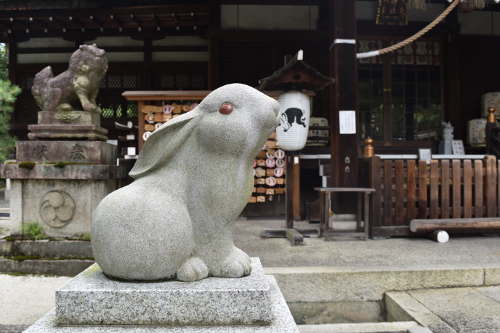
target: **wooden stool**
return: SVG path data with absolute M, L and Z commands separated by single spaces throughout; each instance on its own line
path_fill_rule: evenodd
M 323 188 L 315 188 L 315 190 L 320 192 L 320 231 L 324 236 L 326 241 L 331 241 L 330 236 L 349 236 L 364 237 L 365 242 L 368 238 L 369 234 L 369 195 L 376 190 L 372 188 L 343 188 L 327 187 Z M 334 192 L 340 192 L 357 193 L 357 197 L 356 232 L 336 232 L 329 228 L 329 211 L 330 195 Z M 362 232 L 361 223 L 361 218 L 362 206 L 361 204 L 362 194 L 364 194 L 364 229 Z

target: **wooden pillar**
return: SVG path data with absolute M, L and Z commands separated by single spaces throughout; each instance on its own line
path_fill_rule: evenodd
M 296 221 L 301 221 L 300 206 L 300 201 L 301 203 L 300 196 L 300 160 L 298 155 L 296 155 L 295 157 L 294 155 L 293 174 L 293 189 L 294 187 L 293 196 L 293 220 Z
M 152 81 L 152 40 L 150 39 L 146 39 L 143 41 L 144 45 L 143 61 L 144 71 L 144 76 L 143 89 L 148 90 L 152 89 L 153 84 Z
M 209 53 L 208 74 L 208 90 L 214 90 L 221 85 L 220 80 L 220 29 L 221 17 L 220 13 L 221 9 L 220 2 L 213 0 L 210 3 L 210 24 L 208 38 Z
M 335 78 L 335 83 L 331 85 L 333 100 L 331 109 L 333 113 L 332 122 L 331 141 L 332 165 L 333 185 L 340 187 L 356 187 L 358 183 L 358 156 L 359 146 L 357 133 L 349 134 L 340 134 L 339 116 L 341 111 L 355 111 L 356 130 L 357 128 L 357 71 L 356 48 L 356 32 L 355 1 L 335 0 L 330 0 L 330 57 L 331 61 L 330 68 L 330 76 Z
M 294 211 L 293 206 L 294 208 L 294 188 L 293 184 L 294 180 L 294 155 L 287 153 L 286 158 L 287 158 L 286 163 L 286 176 L 285 199 L 286 199 L 285 206 L 286 229 L 293 229 L 294 225 L 293 215 Z
M 17 67 L 17 54 L 18 56 L 17 47 L 17 42 L 14 40 L 10 40 L 7 45 L 8 49 L 8 63 L 7 67 L 8 71 L 8 77 L 10 81 L 14 84 L 18 83 L 17 82 L 16 79 L 17 79 L 16 75 Z M 13 119 L 17 118 L 15 116 L 11 118 Z
M 332 112 L 331 119 L 332 131 L 330 132 L 331 138 L 331 152 L 332 186 L 337 187 L 358 187 L 358 154 L 359 148 L 357 128 L 358 107 L 357 92 L 356 26 L 355 7 L 356 1 L 334 0 L 329 1 L 330 38 L 329 42 L 330 48 L 330 76 L 335 78 L 335 83 L 330 86 L 332 96 L 331 107 Z M 353 115 L 343 111 L 354 111 L 354 125 L 355 133 L 348 131 L 344 135 L 340 130 L 345 127 L 346 123 L 340 124 L 339 119 L 341 115 Z M 336 212 L 341 213 L 352 210 L 348 202 L 356 202 L 347 197 L 345 202 L 340 203 L 335 199 L 332 203 Z
M 466 120 L 464 116 L 467 112 L 462 112 L 461 98 L 456 98 L 461 95 L 460 62 L 459 31 L 461 26 L 458 22 L 458 10 L 453 10 L 445 18 L 447 24 L 454 28 L 443 41 L 443 55 L 444 81 L 442 85 L 444 99 L 443 108 L 443 119 L 449 121 L 454 127 L 454 134 L 455 138 L 462 138 L 466 137 Z
M 490 107 L 488 110 L 487 120 L 486 129 L 486 154 L 493 154 L 493 149 L 491 139 L 492 141 L 492 132 L 496 125 L 495 109 Z

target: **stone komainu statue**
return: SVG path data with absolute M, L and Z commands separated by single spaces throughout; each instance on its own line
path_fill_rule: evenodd
M 105 51 L 96 47 L 95 43 L 94 45 L 81 45 L 78 50 L 73 53 L 70 59 L 68 69 L 54 78 L 50 65 L 35 75 L 32 93 L 37 103 L 42 109 L 42 111 L 70 111 L 75 110 L 101 113 L 100 109 L 96 104 L 96 99 L 99 89 L 100 82 L 104 77 L 108 67 L 106 58 L 104 57 Z

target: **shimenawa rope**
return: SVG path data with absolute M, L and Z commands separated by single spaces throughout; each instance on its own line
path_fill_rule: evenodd
M 430 30 L 436 25 L 445 17 L 459 4 L 461 0 L 454 0 L 443 12 L 435 19 L 424 28 L 420 31 L 412 36 L 398 43 L 385 48 L 379 50 L 361 53 L 358 53 L 357 56 L 358 59 L 363 58 L 367 58 L 395 51 L 395 50 L 413 42 L 414 41 L 419 38 Z

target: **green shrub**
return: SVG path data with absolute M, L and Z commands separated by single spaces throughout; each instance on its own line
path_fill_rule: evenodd
M 27 239 L 38 240 L 42 239 L 47 238 L 47 237 L 44 232 L 43 228 L 42 224 L 41 226 L 38 222 L 26 222 L 28 223 L 23 223 L 23 234 Z
M 10 81 L 2 79 L 0 79 L 0 163 L 2 163 L 10 157 L 15 148 L 17 139 L 9 134 L 10 126 L 10 121 L 13 110 L 14 103 L 21 90 L 18 86 L 12 85 Z M 4 53 L 2 51 L 0 48 L 0 53 Z

